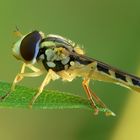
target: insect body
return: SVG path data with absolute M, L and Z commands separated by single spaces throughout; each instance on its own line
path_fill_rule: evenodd
M 46 73 L 46 77 L 40 86 L 37 92 L 33 97 L 30 103 L 30 108 L 41 93 L 46 85 L 52 80 L 60 79 L 70 81 L 77 77 L 83 77 L 83 81 L 82 83 L 84 90 L 85 90 L 93 108 L 94 108 L 96 114 L 98 113 L 98 109 L 96 105 L 97 104 L 104 108 L 107 108 L 105 104 L 96 95 L 89 87 L 89 83 L 91 79 L 95 80 L 99 80 L 108 82 L 112 82 L 140 92 L 140 78 L 120 71 L 119 70 L 108 65 L 104 63 L 88 57 L 84 55 L 84 51 L 77 45 L 73 42 L 60 36 L 56 35 L 49 35 L 45 36 L 42 32 L 37 31 L 33 31 L 26 35 L 22 35 L 19 41 L 14 45 L 12 50 L 15 57 L 20 60 L 24 62 L 20 72 L 16 77 L 11 88 L 11 92 L 15 89 L 15 85 L 25 77 L 32 77 L 39 76 Z M 26 73 L 25 70 L 26 67 L 30 68 L 34 72 L 30 73 Z M 38 64 L 39 68 L 35 68 L 34 64 Z

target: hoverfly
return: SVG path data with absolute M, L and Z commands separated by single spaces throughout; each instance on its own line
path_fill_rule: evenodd
M 99 110 L 97 107 L 97 104 L 104 108 L 108 108 L 95 93 L 90 89 L 89 84 L 90 80 L 96 80 L 114 83 L 136 91 L 140 92 L 140 78 L 130 74 L 121 71 L 102 62 L 92 58 L 90 58 L 84 55 L 84 51 L 76 44 L 70 40 L 58 35 L 54 35 L 50 34 L 45 36 L 43 32 L 36 30 L 24 35 L 17 31 L 20 38 L 14 45 L 12 49 L 13 54 L 17 59 L 22 61 L 23 63 L 21 70 L 16 76 L 14 80 L 12 85 L 11 90 L 8 94 L 3 97 L 3 99 L 9 95 L 15 89 L 15 85 L 19 82 L 25 77 L 34 77 L 39 76 L 45 73 L 47 74 L 43 81 L 38 90 L 34 96 L 29 104 L 30 109 L 38 97 L 42 92 L 45 86 L 49 84 L 49 82 L 60 78 L 67 81 L 71 82 L 74 78 L 78 77 L 82 77 L 83 79 L 82 85 L 92 106 L 95 111 L 95 114 L 98 114 Z M 26 67 L 34 71 L 30 73 L 25 72 Z M 37 64 L 39 68 L 34 65 Z

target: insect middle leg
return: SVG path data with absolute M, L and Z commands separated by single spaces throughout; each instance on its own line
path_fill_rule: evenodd
M 29 108 L 32 108 L 32 106 L 38 97 L 42 92 L 45 86 L 48 85 L 51 80 L 55 80 L 59 78 L 59 77 L 54 71 L 50 69 L 47 74 L 45 78 L 39 88 L 38 91 L 33 97 L 29 105 Z

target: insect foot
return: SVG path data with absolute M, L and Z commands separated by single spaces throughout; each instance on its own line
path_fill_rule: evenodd
M 10 92 L 6 93 L 4 94 L 6 95 L 0 96 L 0 101 L 3 101 L 12 93 Z
M 97 109 L 94 109 L 94 115 L 98 115 L 99 113 L 99 109 L 95 108 Z
M 107 116 L 116 116 L 116 114 L 107 108 L 105 114 Z

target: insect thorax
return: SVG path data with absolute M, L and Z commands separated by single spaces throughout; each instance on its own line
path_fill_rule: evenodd
M 52 46 L 50 47 L 45 46 L 41 48 L 40 47 L 39 52 L 37 58 L 37 60 L 41 60 L 46 70 L 52 69 L 52 70 L 56 71 L 60 71 L 65 69 L 68 64 L 70 60 L 70 58 L 68 54 L 66 54 L 65 49 L 61 47 L 57 47 L 57 48 Z
M 66 70 L 72 66 L 76 65 L 75 64 L 79 65 L 88 64 L 91 62 L 88 62 L 82 59 L 80 55 L 82 55 L 82 50 L 78 45 L 76 46 L 64 43 L 60 43 L 51 41 L 45 41 L 41 43 L 40 46 L 39 52 L 37 56 L 37 61 L 42 61 L 43 64 L 46 70 L 52 69 L 53 70 L 56 72 L 63 70 Z

